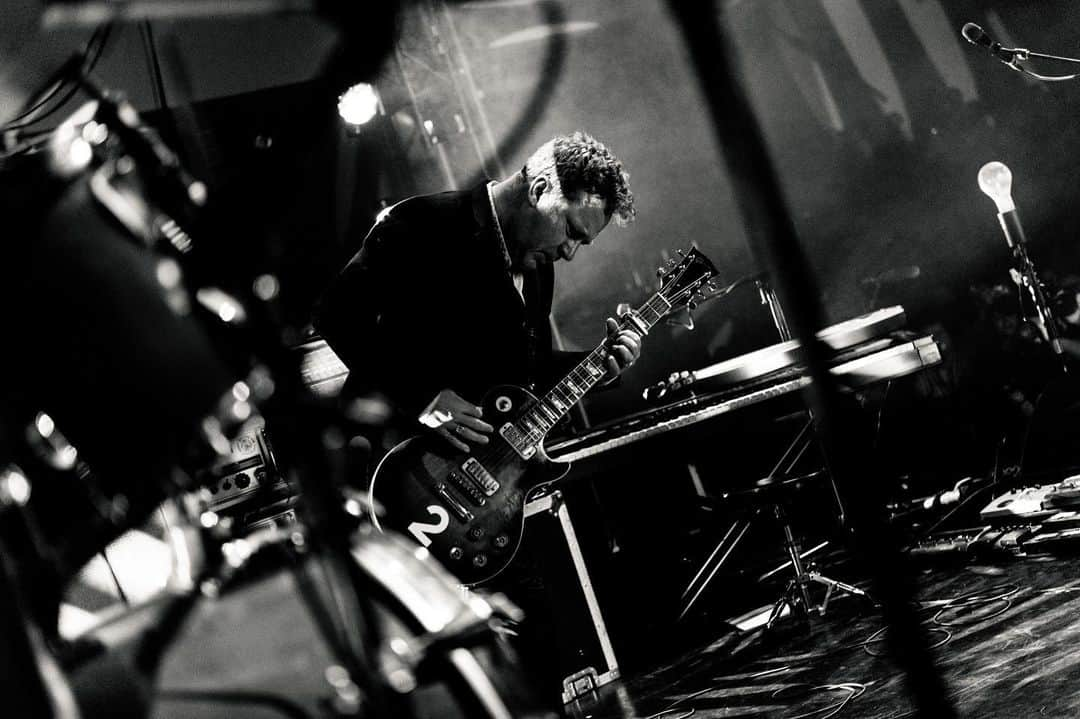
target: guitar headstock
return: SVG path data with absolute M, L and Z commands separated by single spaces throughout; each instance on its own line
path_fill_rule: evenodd
M 691 247 L 689 251 L 679 250 L 680 260 L 670 260 L 668 267 L 663 267 L 658 270 L 660 281 L 660 289 L 658 293 L 670 304 L 670 311 L 685 306 L 692 306 L 703 299 L 707 293 L 716 290 L 709 283 L 717 271 L 712 262 L 697 247 Z

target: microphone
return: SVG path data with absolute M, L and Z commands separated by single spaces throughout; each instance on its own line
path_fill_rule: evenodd
M 1014 61 L 1018 52 L 1017 50 L 1005 48 L 999 43 L 992 40 L 988 34 L 977 24 L 968 22 L 963 26 L 961 33 L 965 40 L 973 44 L 985 47 L 990 53 L 1003 62 L 1011 65 Z

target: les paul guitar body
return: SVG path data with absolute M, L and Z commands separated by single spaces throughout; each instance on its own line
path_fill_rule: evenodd
M 419 436 L 398 444 L 380 462 L 372 478 L 370 490 L 373 502 L 385 511 L 379 524 L 406 534 L 425 547 L 466 585 L 474 585 L 493 578 L 511 561 L 521 543 L 526 495 L 539 485 L 561 478 L 569 469 L 569 463 L 540 463 L 533 455 L 526 459 L 505 435 L 513 431 L 514 421 L 537 402 L 536 396 L 517 386 L 498 386 L 489 392 L 482 403 L 484 420 L 495 427 L 488 445 L 474 445 L 471 453 L 460 452 L 437 436 Z
M 412 537 L 434 555 L 464 583 L 472 586 L 496 576 L 510 561 L 518 550 L 523 532 L 525 498 L 530 491 L 567 473 L 569 464 L 539 463 L 544 437 L 588 391 L 605 377 L 609 355 L 606 341 L 587 354 L 567 376 L 539 398 L 520 388 L 502 385 L 489 392 L 482 404 L 484 418 L 495 429 L 487 446 L 475 446 L 471 453 L 458 452 L 442 439 L 434 436 L 416 437 L 397 446 L 380 461 L 371 482 L 372 505 L 385 510 L 379 522 Z M 643 335 L 668 313 L 700 299 L 716 271 L 710 260 L 694 247 L 660 270 L 660 289 L 637 310 L 622 315 L 620 326 Z

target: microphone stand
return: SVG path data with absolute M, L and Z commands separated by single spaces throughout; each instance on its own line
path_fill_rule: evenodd
M 1067 81 L 1080 77 L 1080 73 L 1057 76 L 1048 76 L 1033 72 L 1023 67 L 1017 63 L 1033 58 L 1067 63 L 1071 64 L 1080 65 L 1080 59 L 1064 56 L 1059 56 L 1036 52 L 1023 48 L 1000 48 L 1000 52 L 1011 53 L 1012 59 L 1004 64 L 1021 73 L 1040 80 L 1050 82 Z
M 1061 361 L 1063 371 L 1067 373 L 1068 369 L 1061 338 L 1053 311 L 1046 297 L 1041 280 L 1039 278 L 1034 264 L 1026 250 L 1026 244 L 1022 242 L 1016 242 L 1012 247 L 1013 257 L 1023 285 L 1027 290 L 1035 309 L 1039 325 L 1042 330 L 1044 337 L 1049 343 L 1053 352 Z
M 762 304 L 767 306 L 780 338 L 784 342 L 792 339 L 792 335 L 775 290 L 772 286 L 767 276 L 760 273 L 755 279 L 755 284 L 759 292 Z

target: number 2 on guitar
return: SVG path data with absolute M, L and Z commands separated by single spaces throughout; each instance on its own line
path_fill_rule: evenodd
M 436 517 L 437 521 L 433 523 L 413 522 L 408 525 L 407 530 L 420 544 L 426 548 L 432 544 L 432 540 L 429 534 L 440 534 L 448 528 L 450 520 L 447 510 L 440 506 L 436 505 L 428 505 L 426 508 L 429 513 Z

